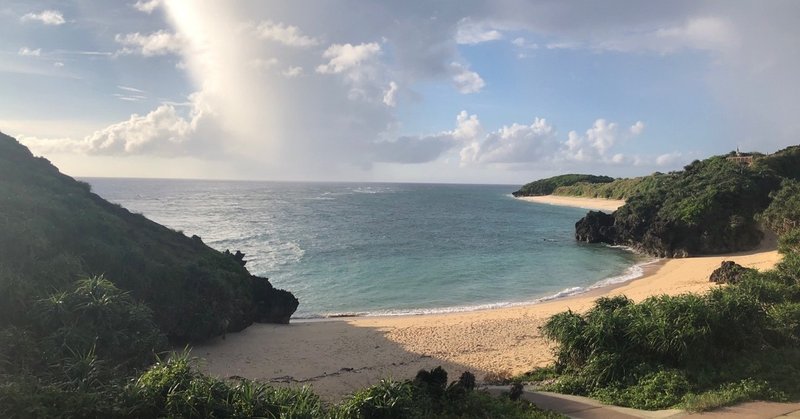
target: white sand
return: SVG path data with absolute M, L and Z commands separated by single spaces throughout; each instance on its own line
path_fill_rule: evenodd
M 598 198 L 593 198 L 551 195 L 546 195 L 542 196 L 538 196 L 520 197 L 519 199 L 531 202 L 561 206 L 565 206 L 604 211 L 608 212 L 612 212 L 624 204 L 625 200 L 617 200 Z

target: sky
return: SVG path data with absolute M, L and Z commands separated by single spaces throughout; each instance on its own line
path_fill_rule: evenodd
M 557 0 L 349 1 L 168 0 L 70 1 L 5 0 L 0 5 L 0 129 L 73 176 L 330 181 L 367 181 L 519 184 L 560 173 L 590 173 L 624 177 L 676 170 L 694 160 L 736 149 L 771 152 L 800 142 L 800 77 L 800 1 L 567 1 Z

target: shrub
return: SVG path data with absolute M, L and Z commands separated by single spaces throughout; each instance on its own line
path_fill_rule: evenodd
M 57 362 L 65 356 L 91 353 L 110 364 L 123 369 L 142 367 L 152 362 L 154 354 L 166 347 L 166 340 L 152 320 L 152 311 L 142 304 L 135 302 L 128 293 L 122 291 L 101 276 L 79 280 L 70 291 L 55 293 L 37 303 L 38 330 L 44 337 L 45 347 L 49 352 L 47 356 L 51 362 Z
M 334 417 L 339 418 L 370 419 L 411 417 L 411 413 L 413 405 L 413 385 L 409 382 L 400 382 L 389 380 L 382 380 L 380 383 L 355 393 L 343 403 L 339 407 Z

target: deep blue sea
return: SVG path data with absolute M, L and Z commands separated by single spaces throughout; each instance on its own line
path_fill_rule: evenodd
M 574 240 L 574 224 L 587 210 L 531 203 L 512 198 L 516 186 L 431 184 L 321 183 L 122 179 L 86 179 L 98 195 L 189 236 L 197 234 L 212 248 L 246 252 L 247 268 L 254 274 L 268 277 L 275 286 L 290 290 L 301 300 L 296 319 L 342 315 L 380 315 L 456 311 L 519 304 L 576 293 L 601 284 L 629 279 L 640 274 L 642 258 L 622 249 L 578 243 Z

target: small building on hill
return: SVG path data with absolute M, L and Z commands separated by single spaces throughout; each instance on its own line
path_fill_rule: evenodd
M 741 153 L 737 147 L 736 153 L 727 157 L 727 160 L 732 161 L 741 165 L 746 166 L 750 166 L 754 162 L 755 156 L 750 153 Z

